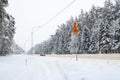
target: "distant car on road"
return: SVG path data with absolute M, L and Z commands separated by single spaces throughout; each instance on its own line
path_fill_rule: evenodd
M 45 56 L 45 54 L 43 53 L 41 54 L 39 55 L 41 56 Z

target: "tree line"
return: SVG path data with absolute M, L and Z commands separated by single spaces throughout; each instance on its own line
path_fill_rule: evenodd
M 72 17 L 65 23 L 58 26 L 58 29 L 57 29 L 55 34 L 50 36 L 52 37 L 51 38 L 39 44 L 35 45 L 35 47 L 34 47 L 27 52 L 30 53 L 34 50 L 36 54 L 44 53 L 47 54 L 55 53 L 56 54 L 71 54 L 74 52 L 71 52 L 72 36 L 73 36 L 72 31 L 72 25 L 73 21 L 79 22 L 78 23 L 78 27 L 79 31 L 77 35 L 76 35 L 77 37 L 75 41 L 77 42 L 77 53 L 79 54 L 84 53 L 88 53 L 88 54 L 92 53 L 96 54 L 94 53 L 120 53 L 120 0 L 116 0 L 114 5 L 111 1 L 112 0 L 106 0 L 103 7 L 99 7 L 91 6 L 93 7 L 89 10 L 91 11 L 86 12 L 82 10 L 80 12 L 79 16 L 74 18 Z
M 17 47 L 19 46 L 14 46 L 12 45 L 16 45 L 13 39 L 15 32 L 15 21 L 14 17 L 6 12 L 5 7 L 9 6 L 8 5 L 8 0 L 0 0 L 0 55 L 6 55 L 12 53 L 16 53 L 15 50 L 15 48 L 19 49 L 21 49 Z

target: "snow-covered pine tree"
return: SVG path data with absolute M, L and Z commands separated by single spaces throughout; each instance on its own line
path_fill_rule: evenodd
M 66 49 L 65 52 L 66 53 L 70 54 L 70 49 L 71 37 L 72 33 L 71 35 L 72 31 L 72 25 L 74 20 L 72 16 L 71 15 L 70 21 L 69 19 L 66 23 L 65 31 L 66 29 L 65 34 L 66 34 L 65 37 L 65 44 L 66 42 L 65 49 Z
M 79 22 L 78 25 L 79 32 L 78 33 L 78 53 L 82 53 L 83 52 L 82 48 L 83 44 L 83 35 L 84 31 L 83 27 L 84 23 L 83 22 L 85 15 L 83 10 L 81 10 L 81 12 L 77 20 L 76 18 L 76 21 Z
M 15 32 L 15 26 L 14 28 L 15 23 L 14 18 L 10 15 L 6 13 L 5 8 L 8 4 L 8 0 L 0 0 L 0 55 L 5 55 L 10 53 L 11 51 L 11 47 L 10 49 L 13 38 L 13 36 Z
M 77 36 L 78 46 L 78 53 L 100 53 L 98 52 L 107 53 L 120 52 L 120 0 L 116 0 L 115 6 L 110 0 L 106 0 L 104 6 L 105 7 L 97 7 L 93 6 L 91 10 L 88 12 L 84 13 L 84 12 L 82 9 L 78 19 L 76 16 L 75 20 L 80 23 L 78 25 L 79 32 Z M 70 50 L 72 54 L 74 52 L 71 49 L 70 45 L 73 41 L 74 44 L 73 38 L 71 38 L 72 34 L 72 23 L 74 19 L 73 20 L 73 16 L 72 18 L 65 23 L 67 24 L 64 24 L 60 25 L 55 34 L 56 35 L 52 35 L 52 49 L 49 49 L 50 46 L 48 46 L 50 43 L 51 42 L 47 41 L 47 51 L 52 51 L 53 53 L 60 54 L 70 53 Z M 42 43 L 40 48 L 42 52 L 42 49 L 43 51 L 45 47 L 43 47 L 44 44 Z
M 24 50 L 18 45 L 13 41 L 11 46 L 11 50 L 13 54 L 20 54 L 24 53 Z
M 61 26 L 57 26 L 59 27 L 58 40 L 58 54 L 60 54 L 64 53 L 63 50 L 63 46 L 64 40 L 63 42 L 64 38 L 64 34 L 63 36 L 64 32 L 62 31 L 64 31 L 63 27 L 64 27 L 62 24 Z
M 2 50 L 4 49 L 2 49 L 3 45 L 3 34 L 4 36 L 3 30 L 3 26 L 4 28 L 3 23 L 5 11 L 4 6 L 5 8 L 8 4 L 8 1 L 4 0 L 0 0 L 0 55 L 4 55 Z
M 110 36 L 110 27 L 112 27 L 111 22 L 113 20 L 112 11 L 111 12 L 113 5 L 110 0 L 106 0 L 108 1 L 105 1 L 105 4 L 103 9 L 102 10 L 102 22 L 99 24 L 101 24 L 100 27 L 100 38 L 101 36 L 100 43 L 100 49 L 102 53 L 110 53 L 111 51 L 111 46 L 112 46 L 111 42 L 112 40 Z
M 90 26 L 88 16 L 89 16 L 87 12 L 86 12 L 82 21 L 82 27 L 81 31 L 82 29 L 81 33 L 82 31 L 81 38 L 81 49 L 83 53 L 88 53 L 89 52 L 90 42 Z
M 91 29 L 90 30 L 91 34 L 90 39 L 90 43 L 89 52 L 92 53 L 98 53 L 98 48 L 99 44 L 95 44 L 99 42 L 99 38 L 98 40 L 99 36 L 99 26 L 98 25 L 99 21 L 98 14 L 99 16 L 99 11 L 100 11 L 98 7 L 97 9 L 94 5 L 90 11 L 89 16 L 89 21 L 91 24 Z
M 15 25 L 14 19 L 11 15 L 7 14 L 6 14 L 4 18 L 3 24 L 4 28 L 3 27 L 4 31 L 4 35 L 3 40 L 4 38 L 3 43 L 3 54 L 7 54 L 11 53 L 11 47 L 13 39 L 14 33 L 15 33 L 15 29 L 14 25 Z
M 113 28 L 114 32 L 113 30 L 114 34 L 114 39 L 113 43 L 114 43 L 112 48 L 114 52 L 119 53 L 120 53 L 120 0 L 116 0 L 115 7 L 115 11 L 114 9 L 113 13 L 115 17 L 114 18 L 114 22 L 113 20 L 112 25 L 114 29 Z
M 90 13 L 90 17 L 92 15 L 91 19 L 95 20 L 93 22 L 93 24 L 91 30 L 91 35 L 90 39 L 91 43 L 89 44 L 91 44 L 89 48 L 91 54 L 92 53 L 101 53 L 100 45 L 101 46 L 100 44 L 101 40 L 101 38 L 100 27 L 104 25 L 102 25 L 103 20 L 102 13 L 103 8 L 97 7 L 98 8 L 93 7 L 93 9 L 91 9 Z
M 59 39 L 58 41 L 59 37 L 58 34 L 59 36 L 59 30 L 57 28 L 56 33 L 52 38 L 54 43 L 53 44 L 53 52 L 56 54 L 58 54 L 58 46 L 59 42 L 58 44 Z

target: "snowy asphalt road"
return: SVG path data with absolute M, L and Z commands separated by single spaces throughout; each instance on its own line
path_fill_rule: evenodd
M 0 80 L 120 80 L 120 75 L 119 77 L 120 71 L 120 60 L 114 60 L 90 59 L 79 59 L 79 60 L 77 63 L 74 58 L 69 58 L 47 57 L 43 56 L 43 57 L 38 56 L 18 55 L 11 55 L 13 56 L 0 57 Z

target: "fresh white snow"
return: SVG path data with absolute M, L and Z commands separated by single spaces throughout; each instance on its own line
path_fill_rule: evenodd
M 66 58 L 50 57 L 42 56 L 44 57 L 33 55 L 34 56 L 26 55 L 9 55 L 11 56 L 0 57 L 0 80 L 120 80 L 120 60 L 100 59 L 95 59 L 79 58 L 78 62 L 77 60 L 76 62 L 75 58 Z

